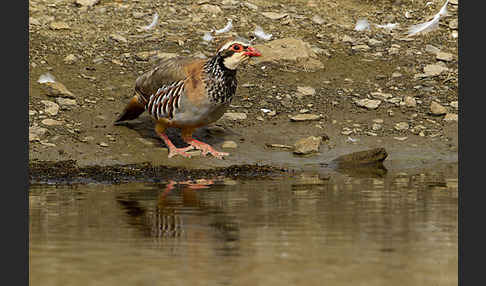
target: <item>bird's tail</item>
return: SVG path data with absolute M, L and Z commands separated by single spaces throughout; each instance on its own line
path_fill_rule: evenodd
M 139 95 L 135 90 L 134 93 L 128 104 L 126 106 L 121 114 L 115 122 L 116 123 L 123 121 L 130 120 L 137 118 L 139 115 L 145 111 L 145 107 L 144 98 Z

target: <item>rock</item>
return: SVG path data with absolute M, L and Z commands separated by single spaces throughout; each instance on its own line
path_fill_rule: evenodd
M 249 2 L 244 2 L 243 5 L 250 9 L 255 11 L 258 10 L 258 6 L 253 4 Z
M 355 39 L 347 35 L 344 35 L 341 40 L 342 42 L 346 42 L 351 43 L 355 42 Z
M 287 13 L 283 13 L 269 12 L 262 12 L 261 14 L 264 16 L 273 20 L 278 20 L 287 17 L 288 15 Z
M 247 114 L 245 113 L 230 113 L 228 112 L 223 114 L 222 119 L 225 119 L 233 121 L 242 120 L 246 120 L 247 118 Z
M 33 17 L 29 17 L 29 25 L 31 25 L 40 26 L 41 24 L 39 20 Z
M 458 121 L 458 114 L 451 113 L 447 113 L 444 118 L 443 120 L 448 122 L 451 121 Z
M 99 146 L 104 147 L 108 147 L 109 145 L 108 144 L 104 142 L 101 142 L 100 141 Z
M 41 123 L 47 126 L 53 126 L 62 125 L 63 123 L 63 122 L 52 119 L 45 119 L 41 121 Z
M 51 22 L 50 24 L 50 28 L 54 30 L 61 30 L 70 29 L 69 25 L 67 23 L 59 21 L 60 22 L 55 21 L 57 22 Z
M 389 93 L 376 92 L 372 92 L 370 93 L 371 97 L 382 100 L 385 100 L 393 97 L 393 95 Z
M 437 60 L 448 61 L 452 61 L 453 59 L 453 55 L 450 53 L 443 52 L 439 52 L 436 54 L 436 58 Z
M 350 166 L 365 165 L 381 163 L 387 158 L 388 154 L 384 148 L 376 148 L 374 149 L 356 152 L 340 156 L 331 162 L 337 163 L 341 167 Z
M 357 106 L 366 108 L 370 110 L 377 109 L 381 103 L 381 100 L 365 99 L 359 99 L 361 100 L 356 100 L 355 102 Z
M 428 44 L 427 44 L 425 48 L 425 51 L 433 54 L 436 54 L 440 52 L 440 49 L 432 45 Z
M 434 101 L 432 101 L 430 107 L 430 111 L 432 115 L 443 115 L 447 113 L 447 109 L 445 107 Z
M 379 46 L 383 44 L 383 42 L 372 38 L 373 39 L 369 39 L 368 42 L 368 44 L 371 46 Z
M 62 98 L 58 97 L 56 100 L 60 107 L 63 108 L 77 105 L 77 103 L 75 99 Z
M 453 5 L 458 5 L 458 0 L 449 0 L 449 3 Z
M 405 96 L 403 102 L 404 100 L 404 104 L 406 107 L 413 108 L 417 106 L 417 104 L 415 98 L 410 96 Z
M 279 144 L 266 144 L 267 147 L 273 148 L 284 149 L 293 150 L 294 148 L 294 146 Z
M 289 116 L 290 120 L 294 122 L 311 121 L 320 120 L 321 118 L 321 116 L 313 114 L 299 114 L 297 115 Z
M 43 103 L 45 106 L 45 110 L 43 111 L 52 116 L 53 116 L 57 115 L 59 111 L 59 105 L 51 101 L 46 100 L 42 100 L 41 103 Z
M 370 47 L 368 45 L 364 44 L 359 44 L 361 45 L 356 45 L 351 48 L 354 51 L 358 51 L 365 52 L 370 50 Z
M 409 124 L 406 122 L 398 122 L 400 123 L 395 124 L 394 129 L 398 131 L 402 131 L 410 129 L 409 128 Z
M 293 153 L 296 154 L 303 155 L 317 152 L 319 151 L 319 147 L 322 141 L 322 137 L 309 136 L 311 137 L 304 138 L 297 141 L 294 145 L 294 149 Z
M 311 20 L 315 23 L 319 25 L 321 25 L 326 22 L 324 20 L 321 16 L 317 15 L 314 15 Z
M 222 145 L 222 148 L 226 149 L 227 148 L 237 148 L 237 143 L 233 141 L 224 141 Z
M 218 14 L 222 12 L 222 9 L 219 7 L 215 5 L 206 4 L 202 4 L 200 8 L 203 12 L 214 14 Z
M 58 97 L 75 98 L 74 94 L 67 89 L 62 83 L 58 82 L 46 82 L 41 84 L 47 86 L 47 96 L 54 97 Z
M 284 38 L 270 41 L 263 45 L 256 45 L 255 48 L 259 50 L 264 56 L 260 57 L 256 57 L 254 60 L 255 63 L 268 62 L 274 62 L 279 63 L 285 60 L 293 61 L 302 60 L 317 59 L 318 55 L 314 52 L 310 44 L 301 40 L 294 38 Z M 324 67 L 322 63 L 320 64 Z
M 458 30 L 455 30 L 451 32 L 451 36 L 453 39 L 457 39 L 459 36 L 459 32 L 456 31 Z
M 129 42 L 128 41 L 126 38 L 118 34 L 114 33 L 115 34 L 110 34 L 109 38 L 118 42 L 125 43 Z
M 315 89 L 309 86 L 302 87 L 300 86 L 298 87 L 297 88 L 297 92 L 301 94 L 306 96 L 310 96 L 315 95 L 316 91 Z
M 74 54 L 70 54 L 68 55 L 63 59 L 64 63 L 69 64 L 73 64 L 77 59 L 77 58 Z
M 404 141 L 409 138 L 405 136 L 406 137 L 392 137 L 396 140 L 400 141 Z
M 382 125 L 378 123 L 373 123 L 372 126 L 372 130 L 377 131 L 382 129 Z
M 75 0 L 74 4 L 75 3 L 78 6 L 87 7 L 91 7 L 99 3 L 101 1 L 99 0 Z
M 36 126 L 32 126 L 30 127 L 29 128 L 29 142 L 36 141 L 40 141 L 40 139 L 47 131 L 47 129 L 45 128 L 40 127 Z
M 135 54 L 135 59 L 142 61 L 156 60 L 175 57 L 179 54 L 174 53 L 170 53 L 162 52 L 155 50 L 151 51 L 146 51 L 140 52 Z
M 451 103 L 450 101 L 450 106 L 456 109 L 458 109 L 458 101 L 452 101 Z
M 440 75 L 443 72 L 448 70 L 448 68 L 440 64 L 430 64 L 424 67 L 424 77 L 431 77 Z
M 449 22 L 449 28 L 452 29 L 458 29 L 458 19 L 451 19 Z

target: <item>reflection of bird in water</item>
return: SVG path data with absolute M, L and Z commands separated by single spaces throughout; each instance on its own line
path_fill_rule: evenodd
M 237 245 L 235 249 L 234 241 L 239 241 L 239 225 L 219 207 L 207 204 L 199 197 L 205 194 L 201 189 L 209 189 L 214 184 L 214 180 L 200 179 L 193 181 L 181 181 L 179 182 L 171 181 L 165 186 L 163 190 L 153 194 L 153 200 L 147 199 L 145 191 L 143 200 L 135 197 L 140 192 L 135 192 L 118 196 L 117 201 L 125 211 L 128 216 L 128 223 L 142 231 L 145 236 L 155 238 L 156 240 L 174 238 L 178 239 L 199 240 L 205 239 L 221 241 L 223 244 L 218 243 L 218 250 L 223 250 L 228 255 L 234 255 L 234 251 L 240 248 Z M 201 231 L 205 226 L 209 226 L 214 232 Z M 150 202 L 153 206 L 146 207 L 146 202 Z M 179 193 L 177 189 L 177 185 L 182 186 Z M 156 199 L 156 205 L 152 204 Z M 210 237 L 206 237 L 209 233 Z

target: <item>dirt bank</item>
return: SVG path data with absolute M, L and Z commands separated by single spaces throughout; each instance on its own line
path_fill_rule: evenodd
M 29 72 L 30 168 L 36 168 L 40 162 L 67 162 L 72 159 L 79 167 L 100 166 L 121 166 L 131 164 L 197 169 L 207 169 L 235 166 L 273 166 L 277 168 L 312 168 L 347 153 L 384 146 L 389 155 L 386 162 L 389 168 L 414 168 L 442 162 L 456 162 L 458 142 L 457 119 L 458 105 L 457 42 L 457 5 L 448 4 L 449 15 L 441 20 L 437 30 L 409 38 L 405 37 L 406 26 L 426 21 L 443 6 L 437 1 L 430 5 L 413 1 L 240 1 L 234 0 L 212 1 L 100 1 L 91 7 L 77 5 L 71 0 L 31 1 L 29 5 Z M 239 70 L 237 94 L 228 113 L 245 113 L 245 120 L 223 119 L 209 127 L 199 129 L 194 137 L 214 145 L 221 150 L 223 141 L 233 141 L 237 147 L 223 150 L 232 154 L 224 160 L 207 157 L 167 159 L 167 149 L 154 132 L 152 120 L 145 114 L 136 120 L 117 126 L 112 125 L 131 95 L 134 82 L 138 75 L 154 66 L 157 58 L 172 54 L 210 56 L 217 43 L 202 41 L 204 32 L 225 27 L 228 18 L 233 20 L 233 29 L 227 35 L 235 33 L 248 38 L 257 25 L 273 36 L 271 41 L 255 40 L 256 45 L 271 46 L 272 40 L 291 39 L 305 42 L 313 53 L 309 59 L 262 61 L 251 63 Z M 291 149 L 271 147 L 271 143 L 292 146 L 298 140 L 309 136 L 323 137 L 318 152 L 304 156 L 294 154 Z M 50 96 L 46 86 L 37 82 L 40 76 L 49 72 L 73 94 L 67 101 L 60 96 Z M 370 31 L 355 31 L 354 26 L 359 18 L 366 18 L 371 24 Z M 317 115 L 318 120 L 295 122 L 288 118 L 298 114 Z M 159 13 L 159 20 L 153 29 L 144 31 L 143 26 L 149 25 L 155 12 Z M 374 24 L 399 23 L 399 28 L 391 30 L 377 28 Z M 183 144 L 176 130 L 170 130 L 169 135 L 178 144 Z M 440 105 L 439 111 L 430 109 L 436 102 Z M 439 68 L 437 73 L 430 72 L 430 68 Z

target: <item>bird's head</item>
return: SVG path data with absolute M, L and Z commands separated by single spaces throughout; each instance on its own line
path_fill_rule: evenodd
M 242 63 L 249 60 L 252 57 L 262 56 L 258 50 L 251 46 L 251 43 L 247 40 L 243 38 L 239 37 L 233 37 L 225 40 L 220 44 L 217 51 L 217 55 L 223 58 L 223 64 L 227 69 L 234 70 Z

